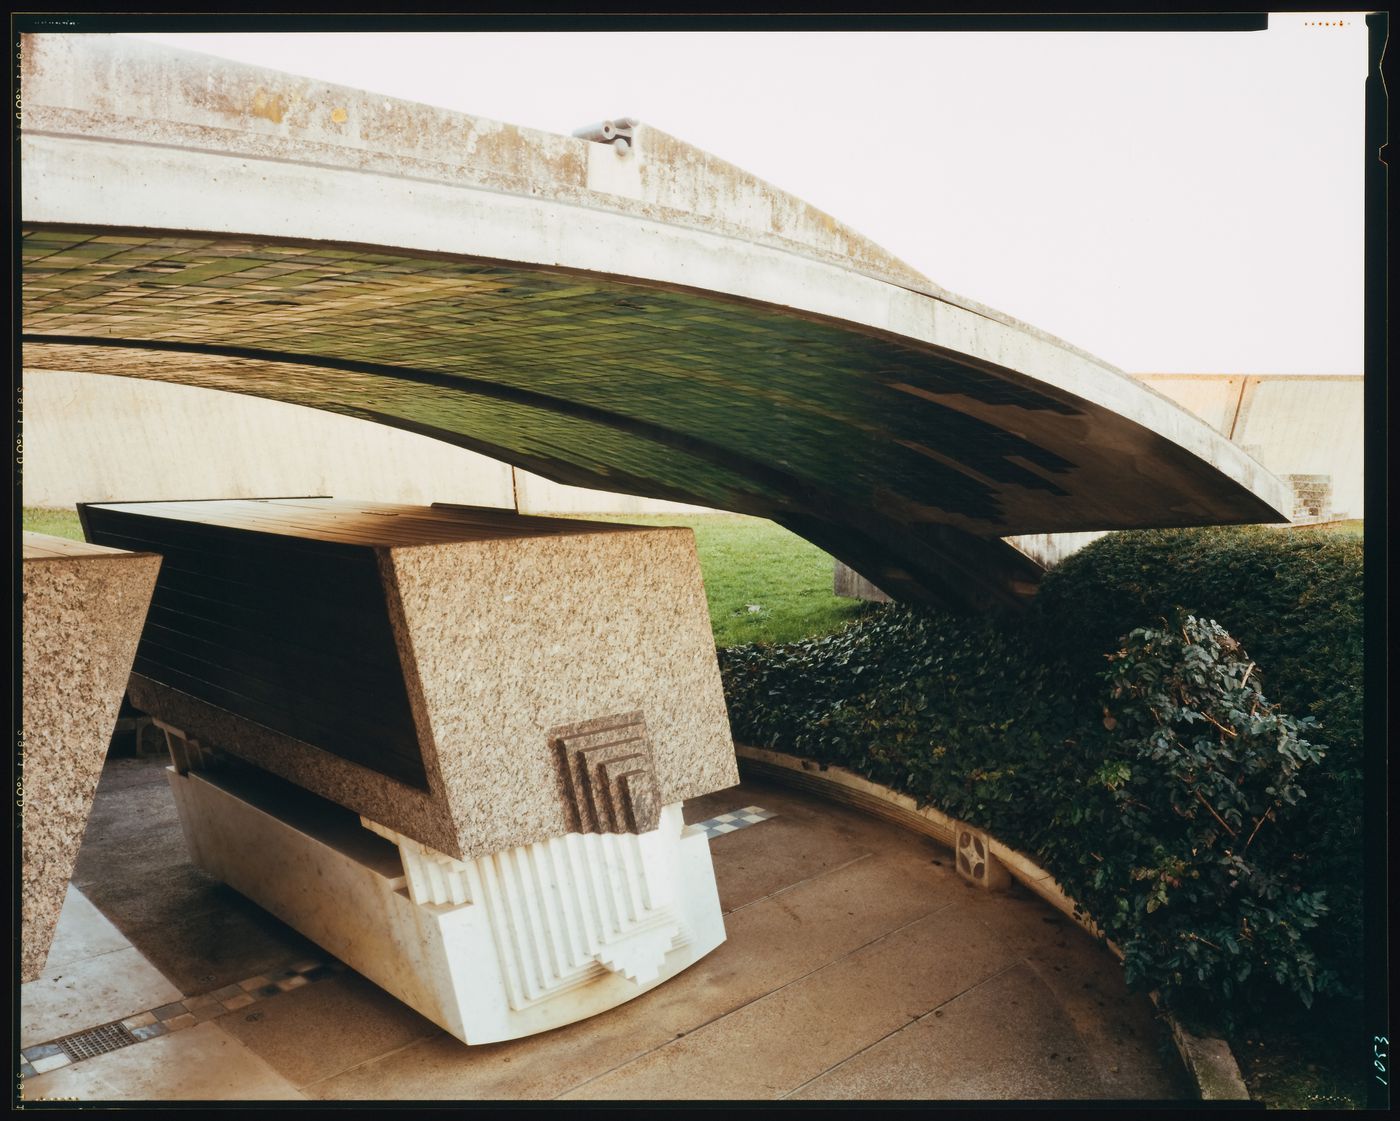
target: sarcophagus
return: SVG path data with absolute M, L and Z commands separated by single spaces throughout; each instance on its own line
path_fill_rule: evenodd
M 91 541 L 158 552 L 166 559 L 134 664 L 129 695 L 177 737 L 180 775 L 172 779 L 195 860 L 471 1043 L 506 1038 L 581 1018 L 652 986 L 714 947 L 723 937 L 704 835 L 683 829 L 680 801 L 734 784 L 738 775 L 691 531 L 529 517 L 507 511 L 447 506 L 415 507 L 316 499 L 89 504 L 80 510 Z M 345 866 L 316 868 L 317 884 L 342 881 L 350 909 L 388 908 L 390 930 L 378 942 L 306 902 L 298 874 L 279 877 L 267 858 L 280 852 L 288 866 L 305 864 L 303 849 Z M 318 797 L 298 797 L 199 767 L 212 748 Z M 422 964 L 404 966 L 402 948 L 427 921 L 441 942 Z M 358 814 L 355 839 L 336 832 L 322 800 Z M 377 858 L 361 825 L 397 848 L 396 862 Z
M 89 814 L 161 559 L 26 531 L 23 536 L 22 582 L 23 726 L 19 773 L 22 785 L 22 923 L 21 978 L 26 982 L 38 978 L 48 953 Z

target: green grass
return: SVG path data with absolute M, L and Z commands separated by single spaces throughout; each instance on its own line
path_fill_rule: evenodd
M 1348 536 L 1364 537 L 1362 518 L 1321 524 L 1315 527 L 1322 531 Z
M 832 632 L 871 607 L 860 601 L 836 597 L 832 591 L 833 563 L 830 555 L 771 522 L 736 514 L 705 515 L 623 515 L 591 516 L 587 519 L 647 525 L 681 525 L 694 530 L 716 646 L 788 642 Z M 83 540 L 76 511 L 25 507 L 23 511 L 23 529 Z
M 772 522 L 737 514 L 693 515 L 588 515 L 588 519 L 634 524 L 687 526 L 694 531 L 716 645 L 722 647 L 753 643 L 785 643 L 835 631 L 873 606 L 862 602 L 833 595 L 833 562 L 830 555 Z
M 22 511 L 22 530 L 73 539 L 80 541 L 84 540 L 76 509 L 52 509 L 32 507 L 24 507 Z

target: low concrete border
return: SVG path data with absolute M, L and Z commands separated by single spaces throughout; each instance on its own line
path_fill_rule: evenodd
M 920 807 L 913 798 L 865 778 L 839 765 L 824 764 L 771 750 L 736 744 L 736 753 L 743 772 L 774 779 L 853 806 L 927 836 L 952 849 L 955 845 L 957 821 L 933 807 Z M 1157 991 L 1148 995 L 1165 1019 L 1183 1063 L 1195 1083 L 1202 1100 L 1250 1100 L 1237 1063 L 1225 1040 L 1192 1035 L 1163 1007 Z M 1122 961 L 1123 951 L 1104 935 L 1055 879 L 1029 858 L 989 836 L 989 851 L 1018 882 L 1102 941 Z

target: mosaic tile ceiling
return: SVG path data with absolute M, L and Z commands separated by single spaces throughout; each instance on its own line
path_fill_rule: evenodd
M 1133 427 L 1106 411 L 920 347 L 784 309 L 604 277 L 475 260 L 327 245 L 38 227 L 23 231 L 25 365 L 146 377 L 258 395 L 386 423 L 496 456 L 559 481 L 692 502 L 771 517 L 822 545 L 899 597 L 976 608 L 1019 601 L 1035 583 L 1037 569 L 996 539 L 1008 534 L 1109 527 L 1097 496 L 1101 459 L 1081 457 L 1085 424 Z M 1029 439 L 957 408 L 959 401 L 1009 407 L 1036 431 Z M 1120 511 L 1118 524 L 1187 524 L 1167 494 L 1156 509 Z M 1235 520 L 1260 520 L 1259 504 L 1248 500 Z

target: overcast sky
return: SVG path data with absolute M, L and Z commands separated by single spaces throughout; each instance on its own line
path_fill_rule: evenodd
M 870 237 L 941 285 L 1045 329 L 1131 372 L 1362 373 L 1365 22 L 1362 16 L 1271 16 L 1269 31 L 1248 33 L 688 33 L 170 34 L 144 38 L 562 134 L 605 117 L 630 115 L 704 148 L 788 190 Z

